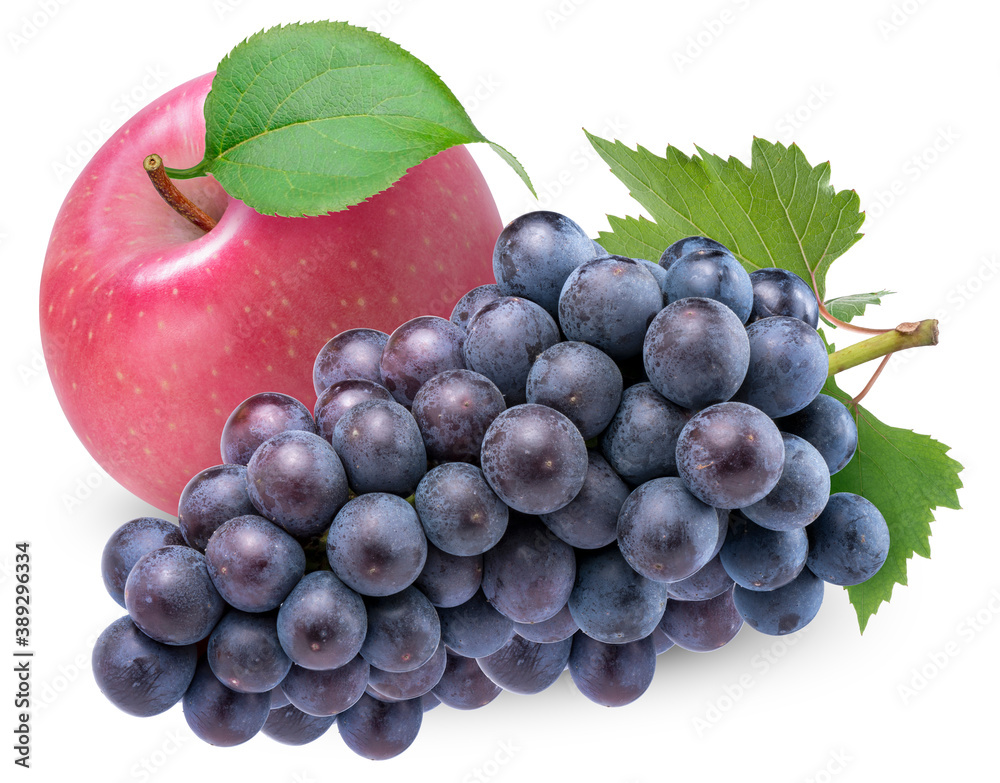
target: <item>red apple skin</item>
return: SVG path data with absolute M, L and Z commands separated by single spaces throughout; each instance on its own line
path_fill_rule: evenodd
M 220 222 L 205 235 L 168 207 L 151 186 L 141 164 L 145 156 L 156 151 L 171 168 L 191 167 L 203 157 L 205 126 L 202 106 L 213 76 L 209 73 L 168 92 L 128 121 L 97 153 L 72 186 L 54 224 L 41 277 L 40 326 L 46 364 L 59 401 L 73 429 L 97 462 L 127 489 L 166 513 L 175 514 L 181 490 L 196 472 L 221 462 L 220 435 L 228 414 L 244 399 L 263 390 L 287 393 L 313 408 L 312 366 L 316 354 L 330 337 L 349 328 L 365 326 L 388 332 L 415 315 L 449 315 L 455 301 L 470 288 L 492 281 L 492 249 L 503 224 L 481 173 L 464 147 L 451 148 L 420 164 L 389 189 L 346 211 L 317 217 L 287 218 L 260 215 L 225 193 L 211 177 L 177 182 L 180 188 Z

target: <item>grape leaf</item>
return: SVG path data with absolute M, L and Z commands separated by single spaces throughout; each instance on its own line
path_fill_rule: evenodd
M 958 474 L 963 466 L 947 455 L 949 447 L 928 436 L 884 424 L 860 404 L 854 413 L 860 441 L 856 453 L 848 465 L 832 477 L 831 492 L 853 492 L 870 500 L 884 516 L 890 530 L 890 548 L 888 558 L 878 573 L 864 583 L 847 588 L 850 602 L 854 606 L 862 632 L 881 604 L 889 601 L 895 584 L 907 585 L 906 561 L 916 554 L 929 559 L 932 510 L 937 507 L 960 508 L 956 491 L 963 486 Z M 830 377 L 823 392 L 847 404 L 851 399 Z
M 508 162 L 534 193 L 526 172 L 512 155 L 480 134 L 453 93 L 428 66 L 388 39 L 368 30 L 337 22 L 317 22 L 276 27 L 252 36 L 237 46 L 220 63 L 205 104 L 206 149 L 203 161 L 188 170 L 166 169 L 170 176 L 182 179 L 211 173 L 229 194 L 262 213 L 295 216 L 323 214 L 356 204 L 389 187 L 411 167 L 451 146 L 475 142 L 487 142 Z
M 830 163 L 812 167 L 796 145 L 787 146 L 754 138 L 750 167 L 731 157 L 726 161 L 697 147 L 699 155 L 689 157 L 671 145 L 663 158 L 640 146 L 633 150 L 620 142 L 604 140 L 587 132 L 590 143 L 653 219 L 609 216 L 612 232 L 601 232 L 597 241 L 611 253 L 655 260 L 670 243 L 689 235 L 703 235 L 724 243 L 749 271 L 766 267 L 783 267 L 811 282 L 813 273 L 820 296 L 824 296 L 826 272 L 832 262 L 863 236 L 858 231 L 864 219 L 858 195 L 853 191 L 835 191 L 830 184 Z
M 750 167 L 732 157 L 726 160 L 697 148 L 698 155 L 688 157 L 672 146 L 662 158 L 639 146 L 634 150 L 616 141 L 609 141 L 587 134 L 598 153 L 651 217 L 608 217 L 612 232 L 600 232 L 598 242 L 610 253 L 655 260 L 670 243 L 687 236 L 704 235 L 724 243 L 749 271 L 772 266 L 785 268 L 814 283 L 821 297 L 825 290 L 825 276 L 832 262 L 862 237 L 858 231 L 864 219 L 857 193 L 832 189 L 828 162 L 811 168 L 800 149 L 754 138 Z M 906 584 L 906 563 L 915 553 L 928 558 L 932 510 L 938 507 L 958 508 L 961 464 L 946 455 L 950 448 L 925 435 L 886 425 L 861 405 L 855 410 L 860 442 L 853 460 L 832 479 L 832 492 L 850 491 L 866 497 L 879 508 L 889 525 L 891 540 L 889 557 L 879 573 L 863 584 L 847 588 L 862 631 L 882 603 L 889 601 L 895 584 Z M 890 291 L 836 298 L 830 301 L 836 316 L 847 322 Z M 825 391 L 846 403 L 851 399 L 829 379 Z
M 854 318 L 863 315 L 867 305 L 881 305 L 881 298 L 895 292 L 887 290 L 882 290 L 877 292 L 867 293 L 862 293 L 834 298 L 826 301 L 825 305 L 828 311 L 836 318 L 845 322 L 849 322 Z

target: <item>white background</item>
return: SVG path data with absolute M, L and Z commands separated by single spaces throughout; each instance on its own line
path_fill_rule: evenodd
M 979 779 L 982 763 L 995 770 L 1000 578 L 997 574 L 995 352 L 998 253 L 996 193 L 1000 6 L 984 2 L 728 0 L 707 3 L 592 0 L 486 3 L 397 0 L 362 2 L 232 0 L 110 1 L 5 0 L 0 17 L 3 179 L 0 183 L 0 247 L 4 276 L 2 360 L 3 424 L 0 655 L 12 646 L 14 542 L 27 538 L 33 552 L 33 769 L 11 771 L 15 709 L 9 696 L 0 700 L 3 779 L 57 781 L 89 773 L 108 781 L 226 779 L 288 783 L 325 780 L 502 781 L 596 780 L 635 783 L 662 779 L 820 781 Z M 868 213 L 864 239 L 834 266 L 828 280 L 831 295 L 888 288 L 899 292 L 865 320 L 878 327 L 935 315 L 942 320 L 941 344 L 891 363 L 867 403 L 884 421 L 930 434 L 952 446 L 964 466 L 963 512 L 940 510 L 933 526 L 933 559 L 912 562 L 908 579 L 861 636 L 845 593 L 831 588 L 815 622 L 793 640 L 774 640 L 745 628 L 730 646 L 706 656 L 674 650 L 661 658 L 653 687 L 636 704 L 617 710 L 602 709 L 575 693 L 567 674 L 546 693 L 528 698 L 506 694 L 476 713 L 438 709 L 428 715 L 415 745 L 399 758 L 378 764 L 352 756 L 334 730 L 310 747 L 287 748 L 260 737 L 236 749 L 212 749 L 191 737 L 179 709 L 142 721 L 109 706 L 94 685 L 88 660 L 95 636 L 121 613 L 100 584 L 99 556 L 109 532 L 128 519 L 158 512 L 131 496 L 97 467 L 62 418 L 41 359 L 36 313 L 39 276 L 51 223 L 101 124 L 118 127 L 138 105 L 206 71 L 243 37 L 278 22 L 334 18 L 377 28 L 431 65 L 461 98 L 480 129 L 516 154 L 533 177 L 544 205 L 571 215 L 593 235 L 607 227 L 605 214 L 638 214 L 626 191 L 588 148 L 581 128 L 661 152 L 669 142 L 693 153 L 693 145 L 748 161 L 752 136 L 800 144 L 811 163 L 831 160 L 833 185 L 857 190 Z M 537 205 L 506 165 L 485 148 L 475 150 L 505 222 Z M 5 664 L 3 693 L 12 693 L 16 681 Z M 843 383 L 857 391 L 866 380 L 857 372 Z

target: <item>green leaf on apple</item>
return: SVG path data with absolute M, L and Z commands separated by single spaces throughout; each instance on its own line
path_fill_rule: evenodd
M 853 294 L 830 299 L 825 302 L 826 310 L 839 320 L 849 323 L 852 319 L 863 315 L 868 305 L 880 305 L 882 298 L 895 292 L 887 290 L 882 290 L 877 292 Z
M 763 267 L 782 267 L 798 274 L 823 297 L 829 265 L 862 237 L 858 231 L 864 219 L 855 191 L 837 191 L 831 186 L 828 162 L 812 168 L 799 148 L 754 138 L 750 166 L 732 157 L 726 160 L 698 148 L 698 155 L 689 156 L 670 146 L 663 158 L 641 147 L 634 148 L 586 134 L 597 151 L 651 217 L 607 217 L 613 231 L 599 233 L 598 242 L 610 253 L 656 260 L 669 244 L 686 236 L 703 235 L 724 243 L 750 272 Z M 832 492 L 853 492 L 869 499 L 881 511 L 890 529 L 891 543 L 888 561 L 871 580 L 847 589 L 862 631 L 882 603 L 890 600 L 894 584 L 906 584 L 907 561 L 915 553 L 929 558 L 930 525 L 935 507 L 959 508 L 957 494 L 962 466 L 946 454 L 950 448 L 930 437 L 884 424 L 863 406 L 851 404 L 859 434 L 859 446 L 849 465 L 832 477 Z M 867 305 L 877 304 L 889 291 L 835 298 L 829 302 L 833 315 L 844 321 L 863 313 Z M 852 400 L 830 378 L 824 391 L 847 404 Z
M 289 216 L 319 215 L 350 207 L 388 188 L 415 165 L 451 146 L 479 142 L 489 143 L 535 193 L 527 174 L 514 156 L 480 134 L 454 94 L 427 65 L 391 41 L 371 31 L 338 22 L 315 22 L 270 28 L 237 45 L 219 65 L 205 104 L 206 149 L 203 161 L 188 170 L 166 169 L 171 178 L 188 178 L 211 173 L 231 197 L 238 198 L 262 214 Z

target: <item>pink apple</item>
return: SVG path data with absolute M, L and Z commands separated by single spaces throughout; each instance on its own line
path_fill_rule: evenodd
M 196 472 L 220 462 L 219 438 L 228 414 L 245 398 L 260 391 L 282 391 L 313 407 L 312 365 L 317 351 L 337 332 L 362 325 L 388 332 L 415 315 L 448 315 L 457 299 L 470 288 L 492 281 L 492 248 L 503 225 L 482 175 L 465 148 L 451 148 L 415 167 L 390 189 L 348 210 L 320 217 L 286 218 L 261 215 L 226 194 L 211 177 L 177 182 L 181 190 L 219 221 L 206 235 L 175 213 L 150 185 L 141 161 L 154 151 L 175 169 L 199 162 L 204 144 L 203 105 L 212 73 L 174 89 L 138 113 L 101 148 L 74 183 L 56 219 L 41 276 L 40 319 L 45 359 L 58 399 L 72 427 L 99 464 L 129 490 L 167 513 L 175 514 L 181 489 Z

